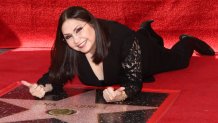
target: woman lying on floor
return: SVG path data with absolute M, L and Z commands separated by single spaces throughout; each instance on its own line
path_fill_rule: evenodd
M 86 85 L 95 86 L 104 86 L 106 87 L 103 92 L 104 99 L 108 102 L 122 101 L 128 98 L 134 97 L 137 93 L 141 92 L 143 82 L 150 81 L 154 81 L 153 75 L 157 73 L 181 69 L 188 67 L 192 55 L 194 50 L 203 55 L 208 55 L 212 56 L 216 54 L 214 51 L 209 45 L 197 38 L 187 35 L 181 35 L 178 42 L 170 49 L 164 47 L 163 39 L 152 30 L 151 26 L 152 20 L 142 23 L 139 30 L 135 31 L 117 22 L 95 18 L 89 11 L 81 7 L 74 6 L 64 10 L 59 19 L 56 36 L 53 48 L 51 52 L 51 64 L 47 73 L 42 76 L 38 81 L 37 84 L 31 84 L 25 81 L 22 81 L 23 84 L 29 86 L 31 95 L 41 98 L 48 92 L 52 91 L 57 93 L 63 90 L 63 86 L 68 80 L 72 80 L 74 75 L 78 75 L 81 82 Z M 115 89 L 111 86 L 119 83 L 120 87 L 121 88 Z

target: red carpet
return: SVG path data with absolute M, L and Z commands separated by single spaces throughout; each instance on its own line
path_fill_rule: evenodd
M 141 22 L 148 19 L 155 19 L 153 26 L 165 39 L 166 46 L 169 47 L 177 41 L 180 33 L 187 33 L 199 37 L 207 42 L 217 50 L 218 50 L 218 44 L 216 41 L 218 38 L 218 3 L 214 0 L 201 1 L 189 0 L 182 0 L 178 1 L 172 0 L 163 1 L 143 0 L 105 0 L 96 2 L 90 1 L 69 0 L 67 1 L 48 1 L 44 0 L 40 1 L 32 0 L 33 1 L 25 0 L 20 1 L 16 0 L 12 2 L 6 0 L 0 2 L 0 48 L 16 48 L 21 47 L 21 49 L 11 52 L 0 54 L 0 88 L 3 88 L 13 82 L 23 79 L 34 82 L 45 72 L 46 72 L 49 66 L 49 51 L 45 47 L 51 47 L 54 37 L 58 17 L 61 11 L 65 8 L 72 5 L 80 5 L 85 7 L 98 17 L 115 20 L 125 24 L 134 29 L 137 29 Z M 162 117 L 159 122 L 162 123 L 214 123 L 218 121 L 217 114 L 218 100 L 217 96 L 218 92 L 218 86 L 217 82 L 218 76 L 218 56 L 214 57 L 206 57 L 193 56 L 191 63 L 189 68 L 182 70 L 165 73 L 156 75 L 156 82 L 152 83 L 145 83 L 144 88 L 181 90 L 181 94 L 169 109 Z M 75 85 L 79 85 L 78 78 L 74 82 Z M 33 52 L 28 49 L 33 47 Z
M 161 120 L 160 123 L 175 123 L 173 122 L 180 123 L 214 123 L 218 121 L 216 115 L 218 112 L 216 107 L 218 107 L 217 99 L 218 87 L 217 81 L 218 75 L 217 76 L 218 68 L 218 60 L 211 57 L 193 57 L 189 68 L 182 70 L 160 74 L 156 76 L 157 80 L 155 83 L 148 84 L 144 84 L 144 87 L 148 87 L 166 89 L 180 89 L 181 93 L 178 99 L 166 114 Z
M 201 123 L 216 122 L 218 119 L 216 115 L 218 112 L 215 107 L 218 107 L 217 99 L 218 87 L 217 81 L 218 75 L 218 65 L 217 67 L 218 62 L 217 58 L 213 57 L 200 57 L 194 56 L 191 61 L 190 67 L 186 69 L 182 70 L 165 73 L 160 74 L 156 76 L 156 82 L 152 83 L 144 83 L 144 89 L 149 88 L 167 90 L 181 90 L 180 96 L 177 99 L 173 104 L 168 110 L 165 115 L 163 115 L 159 122 L 162 123 L 182 123 L 187 122 L 192 123 L 199 122 Z M 18 51 L 8 52 L 0 55 L 0 65 L 1 63 L 0 72 L 1 76 L 0 79 L 0 88 L 4 88 L 11 83 L 22 79 L 34 82 L 42 75 L 42 73 L 46 72 L 49 64 L 49 51 L 46 50 L 24 51 L 16 49 Z M 76 86 L 81 87 L 81 85 L 77 78 L 73 81 L 73 85 L 69 83 L 68 87 Z

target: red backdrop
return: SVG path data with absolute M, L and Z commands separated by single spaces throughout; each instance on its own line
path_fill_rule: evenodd
M 205 40 L 216 48 L 218 44 L 216 43 L 218 28 L 218 5 L 216 0 L 204 0 L 200 1 L 192 0 L 121 0 L 53 0 L 1 0 L 0 5 L 0 48 L 25 47 L 51 47 L 54 39 L 58 18 L 62 10 L 70 6 L 77 5 L 85 7 L 93 13 L 97 17 L 115 20 L 127 25 L 134 30 L 137 29 L 141 22 L 148 19 L 154 19 L 155 21 L 153 27 L 163 36 L 166 41 L 167 47 L 176 42 L 180 33 L 186 33 L 194 35 Z

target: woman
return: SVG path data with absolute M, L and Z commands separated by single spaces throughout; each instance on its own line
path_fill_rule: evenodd
M 77 7 L 71 7 L 65 10 L 60 16 L 57 31 L 55 42 L 51 54 L 51 64 L 48 73 L 44 74 L 43 77 L 38 80 L 37 84 L 31 84 L 25 81 L 21 83 L 30 87 L 30 93 L 33 95 L 41 98 L 48 92 L 52 91 L 57 93 L 63 90 L 63 86 L 67 81 L 72 79 L 74 75 L 78 75 L 80 79 L 84 84 L 94 86 L 108 86 L 103 92 L 103 96 L 106 101 L 109 102 L 121 101 L 134 96 L 141 91 L 143 82 L 148 81 L 154 81 L 153 74 L 173 70 L 185 68 L 189 65 L 190 59 L 194 50 L 203 55 L 213 55 L 215 54 L 212 48 L 204 42 L 196 38 L 186 35 L 181 35 L 179 40 L 170 50 L 163 47 L 163 39 L 152 30 L 151 25 L 153 21 L 149 21 L 142 23 L 140 29 L 136 32 L 119 23 L 112 21 L 97 19 L 89 12 L 84 8 L 75 6 Z M 121 87 L 115 90 L 111 85 L 120 84 Z

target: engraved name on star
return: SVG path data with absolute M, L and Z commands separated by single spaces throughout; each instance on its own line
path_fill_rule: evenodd
M 105 113 L 109 113 L 122 112 L 131 111 L 142 110 L 157 109 L 157 107 L 145 106 L 122 105 L 116 104 L 101 104 L 95 103 L 96 94 L 96 90 L 92 90 L 87 92 L 66 98 L 58 101 L 38 100 L 34 100 L 12 99 L 8 99 L 0 98 L 0 102 L 1 101 L 14 105 L 28 109 L 25 111 L 1 118 L 0 117 L 0 122 L 11 122 L 26 121 L 31 120 L 48 119 L 53 118 L 58 119 L 65 122 L 70 122 L 75 121 L 78 123 L 87 123 L 87 120 L 96 123 L 98 122 L 98 114 Z M 69 109 L 74 110 L 77 112 L 75 114 L 69 115 L 60 115 L 56 116 L 47 114 L 46 111 L 47 111 L 53 109 Z

